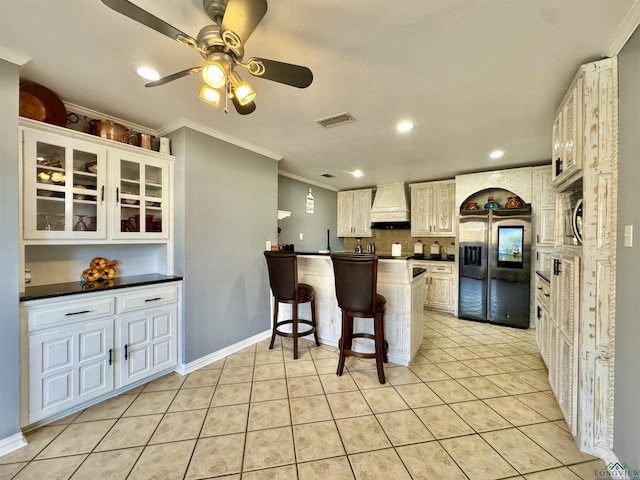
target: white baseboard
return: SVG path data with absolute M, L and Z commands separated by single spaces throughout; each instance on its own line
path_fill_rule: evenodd
M 10 453 L 14 451 L 27 445 L 27 441 L 21 431 L 9 437 L 0 440 L 0 457 Z
M 185 375 L 190 373 L 210 364 L 220 360 L 232 354 L 240 351 L 265 339 L 270 338 L 271 334 L 271 329 L 253 336 L 205 356 L 187 364 L 181 364 L 176 367 L 175 371 L 181 375 Z

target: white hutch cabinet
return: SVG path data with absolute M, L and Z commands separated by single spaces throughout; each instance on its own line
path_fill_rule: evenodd
M 173 157 L 64 128 L 20 118 L 22 195 L 21 217 L 22 231 L 20 255 L 21 266 L 34 269 L 36 280 L 29 286 L 21 279 L 20 321 L 22 420 L 23 426 L 46 422 L 105 399 L 174 369 L 179 359 L 182 289 L 181 278 L 173 276 Z M 96 284 L 78 282 L 94 255 L 124 260 L 117 272 L 126 271 L 125 277 L 118 276 L 112 288 L 82 291 Z

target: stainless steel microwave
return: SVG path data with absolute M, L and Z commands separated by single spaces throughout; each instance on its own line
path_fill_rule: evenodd
M 563 243 L 566 245 L 582 245 L 583 221 L 583 206 L 582 191 L 574 191 L 569 195 L 563 213 L 562 211 L 564 225 L 563 226 Z

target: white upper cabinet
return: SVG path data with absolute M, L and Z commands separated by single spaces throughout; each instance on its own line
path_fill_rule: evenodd
M 582 140 L 584 132 L 582 128 L 583 96 L 583 79 L 584 73 L 582 69 L 574 80 L 557 111 L 552 130 L 552 171 L 554 187 L 566 181 L 571 181 L 582 173 Z
M 434 236 L 452 237 L 456 235 L 456 227 L 455 220 L 456 216 L 455 197 L 455 180 L 442 181 L 414 184 L 410 185 L 411 193 L 411 235 L 415 237 Z
M 371 209 L 373 193 L 372 189 L 364 189 L 360 190 L 338 192 L 337 197 L 337 228 L 339 237 L 371 237 Z
M 548 166 L 534 167 L 532 171 L 532 184 L 533 196 L 532 209 L 535 232 L 535 246 L 553 246 L 555 242 L 555 192 L 551 189 L 552 175 L 552 166 Z
M 168 239 L 170 232 L 172 192 L 171 180 L 173 165 L 172 157 L 133 147 L 127 146 L 81 133 L 45 125 L 40 128 L 22 128 L 23 200 L 23 240 L 28 241 L 90 241 L 96 243 L 112 239 L 143 240 Z
M 66 239 L 71 238 L 106 239 L 106 190 L 107 186 L 106 163 L 106 148 L 48 133 L 24 130 L 23 137 L 24 215 L 24 239 Z
M 109 162 L 112 167 L 114 181 L 112 185 L 112 193 L 115 199 L 112 231 L 114 238 L 168 238 L 169 170 L 167 163 L 163 161 L 114 149 L 109 152 Z

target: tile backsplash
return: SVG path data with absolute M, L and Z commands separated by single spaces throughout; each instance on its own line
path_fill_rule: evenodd
M 429 256 L 429 248 L 436 240 L 441 246 L 441 252 L 444 257 L 445 253 L 444 248 L 455 242 L 455 237 L 411 237 L 411 229 L 374 229 L 372 231 L 373 237 L 363 237 L 362 242 L 363 252 L 367 252 L 367 245 L 371 242 L 375 242 L 376 248 L 376 253 L 383 255 L 391 255 L 392 251 L 391 245 L 396 242 L 402 244 L 402 255 L 413 255 L 414 249 L 414 244 L 419 240 L 425 245 L 424 250 L 425 256 Z M 344 248 L 346 252 L 354 252 L 356 244 L 356 238 L 344 238 Z

